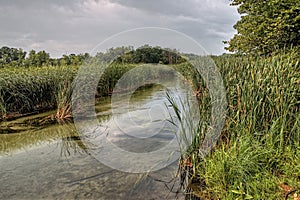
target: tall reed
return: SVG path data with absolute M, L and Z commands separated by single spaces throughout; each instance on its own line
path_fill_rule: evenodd
M 45 67 L 35 68 L 4 68 L 0 69 L 0 105 L 2 116 L 5 114 L 16 113 L 26 113 L 37 112 L 41 111 L 55 108 L 56 104 L 56 98 L 55 98 L 59 88 L 59 84 L 63 81 L 72 81 L 77 71 L 77 67 L 71 66 L 49 67 Z
M 202 128 L 197 128 L 193 143 L 187 150 L 185 155 L 191 167 L 190 186 L 198 196 L 204 199 L 284 199 L 287 194 L 282 185 L 296 191 L 295 193 L 300 194 L 300 105 L 300 69 L 299 52 L 292 51 L 266 57 L 250 56 L 252 57 L 231 55 L 215 57 L 213 58 L 222 75 L 226 89 L 228 104 L 226 122 L 217 146 L 202 160 L 198 150 L 203 140 Z

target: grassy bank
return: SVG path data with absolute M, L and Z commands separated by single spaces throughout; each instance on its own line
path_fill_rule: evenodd
M 188 153 L 189 158 L 193 164 L 191 171 L 193 175 L 192 182 L 192 190 L 204 199 L 283 199 L 296 194 L 300 196 L 300 86 L 300 68 L 299 53 L 295 51 L 267 57 L 225 56 L 215 57 L 214 60 L 222 75 L 226 89 L 228 105 L 226 123 L 223 129 L 220 140 L 211 153 L 202 159 L 199 154 L 198 142 L 195 142 Z M 194 141 L 202 140 L 200 133 Z

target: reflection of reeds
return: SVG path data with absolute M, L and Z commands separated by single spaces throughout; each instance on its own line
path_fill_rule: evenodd
M 88 150 L 89 150 L 82 140 L 81 136 L 77 133 L 76 134 L 72 134 L 66 135 L 65 136 L 60 139 L 62 139 L 61 146 L 61 155 L 68 156 L 69 156 L 73 153 L 88 154 Z
M 94 150 L 100 148 L 95 144 L 93 143 L 89 137 L 79 132 L 78 131 L 75 127 L 73 123 L 65 123 L 58 126 L 64 127 L 70 131 L 65 133 L 66 134 L 61 134 L 61 144 L 60 142 L 61 148 L 61 156 L 63 156 L 67 157 L 77 153 L 82 154 L 86 154 L 90 155 L 90 152 Z
M 38 128 L 33 126 L 26 126 L 26 130 L 22 131 L 21 127 L 25 128 L 20 123 L 18 129 L 13 129 L 18 131 L 18 133 L 6 134 L 0 134 L 0 154 L 6 154 L 14 151 L 28 148 L 32 146 L 41 144 L 47 142 L 57 141 L 62 140 L 61 145 L 61 155 L 70 155 L 72 151 L 73 153 L 79 152 L 83 153 L 87 151 L 87 149 L 81 139 L 81 135 L 77 131 L 75 126 L 71 123 L 66 123 L 62 124 L 49 124 L 42 128 Z M 30 123 L 34 123 L 34 119 L 30 119 Z M 39 120 L 40 118 L 35 119 Z

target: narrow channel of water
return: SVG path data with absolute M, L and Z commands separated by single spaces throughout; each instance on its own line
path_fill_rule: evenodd
M 14 121 L 2 122 L 1 126 L 7 127 L 11 130 L 15 130 L 15 133 L 5 134 L 0 134 L 0 199 L 39 199 L 43 198 L 52 199 L 177 199 L 185 199 L 181 192 L 177 193 L 179 186 L 179 179 L 176 175 L 178 168 L 177 160 L 167 167 L 155 172 L 151 172 L 147 174 L 138 174 L 122 172 L 106 166 L 90 155 L 84 143 L 80 140 L 74 124 L 53 124 L 41 126 L 36 126 L 33 122 L 38 120 L 42 123 L 45 116 L 49 116 L 51 112 L 33 116 L 20 118 Z M 160 86 L 155 86 L 137 91 L 131 98 L 127 110 L 137 125 L 133 126 L 126 126 L 128 118 L 121 112 L 112 114 L 110 98 L 101 99 L 96 105 L 97 117 L 107 135 L 117 146 L 131 152 L 151 152 L 162 147 L 175 137 L 171 132 L 161 131 L 162 125 L 167 117 L 160 111 L 166 103 L 166 89 Z M 124 128 L 131 134 L 125 136 L 112 125 L 117 120 L 119 126 Z M 160 132 L 149 139 L 144 137 L 156 132 Z M 134 134 L 139 134 L 139 139 L 134 139 Z M 140 129 L 149 130 L 141 133 Z M 183 90 L 178 92 L 187 93 Z

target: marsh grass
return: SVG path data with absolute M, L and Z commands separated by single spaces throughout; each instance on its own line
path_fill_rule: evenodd
M 198 152 L 206 130 L 198 127 L 192 143 L 182 155 L 183 161 L 180 166 L 186 173 L 186 163 L 190 163 L 188 174 L 190 173 L 186 191 L 192 188 L 195 195 L 204 199 L 285 199 L 290 191 L 282 189 L 282 184 L 298 195 L 300 195 L 300 114 L 299 110 L 300 104 L 300 74 L 299 51 L 290 51 L 268 57 L 225 56 L 213 57 L 222 75 L 226 90 L 228 104 L 226 122 L 218 143 L 210 154 L 203 158 Z M 178 105 L 173 106 L 175 109 Z
M 78 72 L 79 66 L 45 66 L 41 67 L 31 67 L 25 68 L 21 67 L 1 68 L 0 71 L 0 114 L 1 121 L 12 117 L 30 113 L 34 114 L 45 111 L 57 109 L 57 113 L 54 117 L 60 120 L 66 118 L 70 118 L 71 114 L 71 106 L 73 85 L 72 83 Z M 92 61 L 86 63 L 87 72 L 82 73 L 90 79 L 99 79 L 97 90 L 95 97 L 98 98 L 102 96 L 106 96 L 111 95 L 117 82 L 125 73 L 140 65 L 138 64 L 127 64 L 113 63 L 109 64 L 99 63 L 93 63 Z M 168 70 L 153 70 L 147 68 L 129 79 L 123 89 L 132 89 L 131 87 L 136 85 L 138 80 L 141 80 L 151 74 L 152 78 L 166 77 L 171 72 Z M 185 64 L 174 65 L 174 68 L 185 73 L 185 68 L 190 67 L 186 62 Z M 95 88 L 90 88 L 82 87 L 84 93 L 85 92 L 90 90 L 94 93 Z M 85 81 L 81 84 L 86 84 L 87 78 L 83 78 Z M 194 79 L 186 79 L 190 81 Z M 102 73 L 100 77 L 98 76 Z
M 77 67 L 73 66 L 61 66 L 57 67 L 45 66 L 46 67 L 35 68 L 37 67 L 27 68 L 4 68 L 0 69 L 0 104 L 2 119 L 7 115 L 16 114 L 31 113 L 35 113 L 56 108 L 56 96 L 58 92 L 61 82 L 66 81 L 71 82 L 75 75 L 77 71 Z
M 105 96 L 112 95 L 112 92 L 126 92 L 131 90 L 138 85 L 142 85 L 146 83 L 153 83 L 161 78 L 167 79 L 174 76 L 173 72 L 170 68 L 165 65 L 155 64 L 142 64 L 144 63 L 136 64 L 127 64 L 113 63 L 108 67 L 104 70 L 103 74 L 100 78 L 99 83 L 97 89 L 97 96 Z M 121 80 L 121 87 L 115 88 L 116 84 Z
M 0 68 L 0 108 L 1 120 L 26 113 L 31 113 L 35 114 L 41 112 L 49 110 L 58 109 L 54 117 L 60 121 L 71 117 L 71 106 L 73 86 L 73 82 L 78 72 L 79 66 L 45 66 L 43 67 L 16 68 Z M 123 73 L 134 67 L 135 65 L 126 64 L 128 65 L 112 65 L 108 67 L 101 77 L 99 81 L 96 97 L 110 95 L 114 86 Z M 97 67 L 88 67 L 89 70 L 86 75 L 90 78 L 100 73 L 92 70 L 101 70 L 102 65 L 98 63 Z M 88 90 L 91 88 L 82 88 Z
M 200 117 L 201 121 L 196 127 L 191 125 L 190 120 L 193 113 L 187 113 L 182 119 L 182 108 L 191 106 L 182 101 L 176 102 L 169 98 L 171 104 L 174 109 L 179 121 L 184 128 L 181 133 L 182 142 L 187 144 L 187 148 L 181 147 L 182 155 L 179 166 L 186 193 L 191 193 L 203 199 L 283 199 L 290 192 L 282 189 L 281 185 L 285 185 L 300 196 L 300 86 L 300 67 L 299 54 L 296 50 L 266 57 L 252 57 L 230 55 L 214 57 L 215 62 L 222 76 L 226 89 L 228 106 L 225 125 L 218 143 L 210 154 L 203 158 L 199 151 L 205 135 L 209 126 L 210 106 L 211 102 L 208 91 L 199 74 L 187 63 L 182 63 L 174 66 L 186 79 L 194 87 L 195 93 L 199 101 Z M 72 92 L 72 81 L 77 73 L 78 67 L 74 66 L 60 67 L 22 68 L 0 68 L 0 112 L 2 121 L 7 115 L 14 113 L 28 113 L 58 108 L 57 118 L 62 119 L 70 116 L 70 96 Z M 112 66 L 106 70 L 100 80 L 97 88 L 98 96 L 109 95 L 122 74 L 137 66 L 128 64 L 123 66 Z M 72 146 L 67 137 L 64 141 L 67 149 Z M 190 143 L 187 135 L 193 135 Z M 94 75 L 90 72 L 88 76 Z M 190 194 L 188 198 L 192 198 Z

